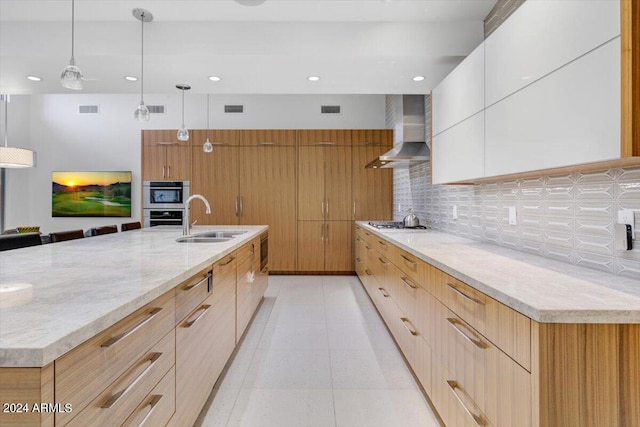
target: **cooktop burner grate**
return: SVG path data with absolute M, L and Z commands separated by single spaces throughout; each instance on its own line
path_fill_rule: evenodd
M 373 221 L 368 223 L 373 227 L 380 229 L 427 229 L 427 227 L 423 225 L 419 225 L 414 227 L 405 227 L 403 222 L 399 221 Z

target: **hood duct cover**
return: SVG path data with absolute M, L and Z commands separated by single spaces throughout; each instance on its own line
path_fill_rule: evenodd
M 365 168 L 389 168 L 408 167 L 412 165 L 426 162 L 430 160 L 430 151 L 428 146 L 425 141 L 425 100 L 423 95 L 402 95 L 402 119 L 401 123 L 396 124 L 396 127 L 401 126 L 403 134 L 402 142 L 397 144 L 390 150 L 367 164 Z

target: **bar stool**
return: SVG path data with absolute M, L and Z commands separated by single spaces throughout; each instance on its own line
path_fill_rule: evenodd
M 33 246 L 42 245 L 42 241 L 39 233 L 25 233 L 23 234 L 17 234 L 5 235 L 0 237 L 0 251 L 4 251 L 14 249 Z
M 84 233 L 82 229 L 74 230 L 58 232 L 50 233 L 49 236 L 50 242 L 53 243 L 84 238 Z
M 96 236 L 114 233 L 118 232 L 117 226 L 115 225 L 108 225 L 110 226 L 105 226 L 97 227 L 89 229 L 89 236 Z
M 140 222 L 132 222 L 130 223 L 125 223 L 121 224 L 121 230 L 122 232 L 132 230 L 141 229 L 142 227 Z

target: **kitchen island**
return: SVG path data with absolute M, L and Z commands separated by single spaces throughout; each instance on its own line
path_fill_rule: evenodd
M 430 230 L 379 230 L 359 221 L 356 225 L 356 272 L 446 426 L 470 425 L 517 426 L 640 426 L 640 280 L 616 276 Z
M 205 226 L 193 228 L 192 234 L 219 229 L 246 231 L 222 243 L 179 243 L 181 228 L 157 227 L 9 251 L 0 253 L 0 401 L 4 404 L 51 404 L 50 411 L 22 413 L 19 406 L 8 406 L 0 415 L 0 425 L 117 425 L 136 422 L 151 415 L 164 423 L 175 413 L 171 425 L 184 425 L 200 411 L 193 406 L 205 399 L 262 297 L 267 281 L 268 268 L 261 266 L 260 243 L 267 230 L 266 226 Z M 216 374 L 197 384 L 199 396 L 193 396 L 180 377 L 192 378 L 198 365 Z M 149 394 L 151 389 L 159 389 L 165 393 Z M 181 398 L 188 407 L 180 412 Z M 174 400 L 173 408 L 163 403 Z

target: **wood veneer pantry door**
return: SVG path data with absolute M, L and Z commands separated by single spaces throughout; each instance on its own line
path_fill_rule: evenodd
M 269 263 L 271 271 L 295 271 L 297 254 L 296 205 L 296 146 L 283 146 L 265 145 L 252 147 L 242 147 L 240 154 L 240 184 L 241 210 L 240 223 L 247 225 L 269 225 Z
M 239 223 L 239 201 L 238 197 L 239 191 L 239 148 L 228 146 L 216 146 L 211 154 L 203 152 L 201 146 L 193 146 L 193 162 L 191 186 L 191 194 L 201 194 L 211 203 L 211 215 L 205 215 L 205 205 L 200 201 L 194 201 L 191 205 L 191 221 L 197 220 L 200 225 L 207 224 L 234 225 Z

